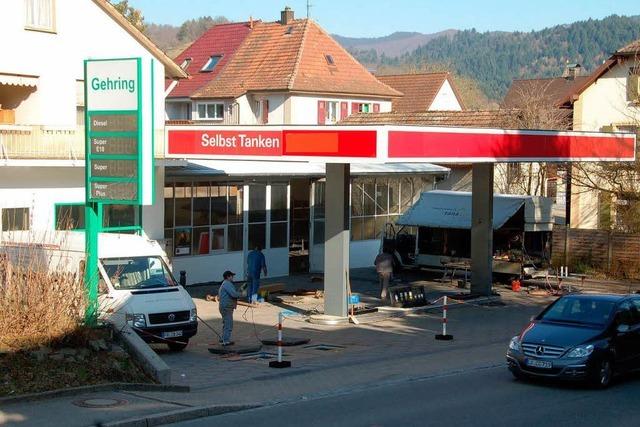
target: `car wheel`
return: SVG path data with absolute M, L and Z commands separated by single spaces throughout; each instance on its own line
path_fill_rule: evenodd
M 180 351 L 184 350 L 187 346 L 188 344 L 188 340 L 184 342 L 180 342 L 176 341 L 167 343 L 168 346 L 171 351 Z
M 611 360 L 607 358 L 604 358 L 600 360 L 594 373 L 593 385 L 601 389 L 607 388 L 610 384 L 613 376 L 613 366 Z

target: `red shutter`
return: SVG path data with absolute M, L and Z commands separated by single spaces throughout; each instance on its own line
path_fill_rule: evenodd
M 341 105 L 340 118 L 341 120 L 346 118 L 348 115 L 348 103 L 346 102 L 341 102 L 340 107 Z
M 322 125 L 326 124 L 325 123 L 326 113 L 326 105 L 325 101 L 318 100 L 318 109 L 317 124 Z
M 351 112 L 351 114 L 355 114 L 358 113 L 359 109 L 359 103 L 354 103 L 356 102 L 352 103 Z
M 378 103 L 374 103 L 373 106 L 373 112 L 375 113 L 379 113 L 380 111 L 380 104 Z
M 262 103 L 262 124 L 268 124 L 269 106 L 269 101 L 267 100 L 263 100 Z

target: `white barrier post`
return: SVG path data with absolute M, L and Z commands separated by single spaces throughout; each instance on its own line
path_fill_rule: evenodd
M 452 340 L 453 336 L 449 334 L 447 334 L 446 325 L 447 327 L 447 296 L 445 295 L 443 299 L 443 311 L 442 330 L 442 334 L 437 334 L 435 337 L 436 340 Z
M 269 362 L 269 367 L 276 368 L 282 368 L 291 367 L 291 361 L 282 361 L 283 354 L 282 345 L 283 347 L 282 334 L 283 313 L 279 311 L 278 316 L 278 322 L 277 345 L 278 349 L 277 354 L 277 361 L 273 361 Z

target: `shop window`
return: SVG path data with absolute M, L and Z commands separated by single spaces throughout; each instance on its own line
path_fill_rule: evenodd
M 400 214 L 404 213 L 412 204 L 422 191 L 428 189 L 431 184 L 430 180 L 418 176 L 410 178 L 378 178 L 366 177 L 354 179 L 351 186 L 351 240 L 367 240 L 379 238 L 385 230 L 387 224 L 396 222 Z
M 25 27 L 29 29 L 47 31 L 55 31 L 55 0 L 24 0 L 25 10 Z
M 196 184 L 193 188 L 194 195 L 193 200 L 193 226 L 207 226 L 211 224 L 210 215 L 209 185 L 201 185 Z
M 226 249 L 225 245 L 226 241 L 226 227 L 213 227 L 211 230 L 211 251 L 222 251 Z
M 269 247 L 276 248 L 287 247 L 288 243 L 287 234 L 288 227 L 287 202 L 287 185 L 271 185 L 270 232 L 270 243 Z
M 192 255 L 204 255 L 209 253 L 210 242 L 209 233 L 209 227 L 193 227 L 193 238 Z
M 83 230 L 85 227 L 85 204 L 55 204 L 55 230 Z
M 189 227 L 181 227 L 175 229 L 174 248 L 174 253 L 176 256 L 189 255 L 191 254 L 191 244 L 192 240 L 191 231 L 192 229 Z
M 314 199 L 313 203 L 313 215 L 314 219 L 313 224 L 314 229 L 313 240 L 313 244 L 323 244 L 325 240 L 325 189 L 325 181 L 316 181 L 313 186 Z
M 546 193 L 546 197 L 552 198 L 554 202 L 555 203 L 557 195 L 557 179 L 555 178 L 553 179 L 549 179 L 547 180 Z
M 174 191 L 173 184 L 167 184 L 164 189 L 164 224 L 165 228 L 173 228 L 174 224 Z
M 257 185 L 249 185 L 249 223 L 266 222 L 266 185 L 255 184 Z
M 243 196 L 244 192 L 242 186 L 230 186 L 228 189 L 228 224 L 243 223 Z
M 227 224 L 227 208 L 228 204 L 227 197 L 227 186 L 219 186 L 213 185 L 210 190 L 211 192 L 211 223 L 215 225 Z
M 176 183 L 175 188 L 175 199 L 174 203 L 175 207 L 175 227 L 192 226 L 191 218 L 192 208 L 192 190 L 191 183 Z
M 252 249 L 256 247 L 265 248 L 266 246 L 266 223 L 255 223 L 253 224 L 249 224 L 248 229 L 248 248 Z
M 234 225 L 229 225 L 227 228 L 227 239 L 228 243 L 227 250 L 231 252 L 243 250 L 243 224 L 236 224 Z
M 29 208 L 23 207 L 25 208 L 2 208 L 2 231 L 13 231 L 30 230 L 30 219 L 29 221 L 30 212 Z

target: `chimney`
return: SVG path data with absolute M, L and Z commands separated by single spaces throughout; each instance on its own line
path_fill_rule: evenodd
M 574 80 L 576 77 L 581 75 L 581 65 L 576 63 L 577 64 L 567 64 L 563 74 L 563 77 L 567 79 L 568 80 Z
M 294 20 L 294 11 L 288 6 L 286 6 L 282 12 L 281 10 L 281 18 L 280 23 L 283 25 L 287 25 L 292 21 Z

